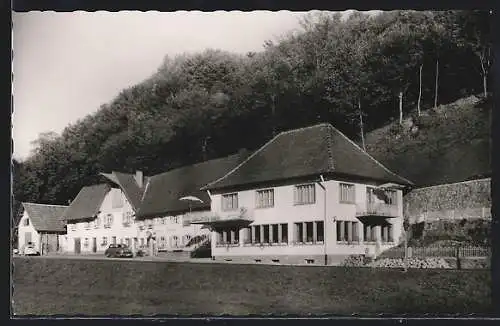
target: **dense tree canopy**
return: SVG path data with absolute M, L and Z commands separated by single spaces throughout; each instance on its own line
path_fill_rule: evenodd
M 287 35 L 278 40 L 266 42 L 263 51 L 241 55 L 215 50 L 165 59 L 156 73 L 147 80 L 125 90 L 95 113 L 67 127 L 60 135 L 42 134 L 32 154 L 24 162 L 14 162 L 14 195 L 17 201 L 62 204 L 75 197 L 81 187 L 98 181 L 98 172 L 114 170 L 129 172 L 140 169 L 149 175 L 187 164 L 234 153 L 242 148 L 256 149 L 278 132 L 319 122 L 330 122 L 356 141 L 365 132 L 381 126 L 399 117 L 400 93 L 402 112 L 405 116 L 416 111 L 418 99 L 423 110 L 433 108 L 435 97 L 439 103 L 446 103 L 463 96 L 487 91 L 487 80 L 491 62 L 491 40 L 489 32 L 488 13 L 471 11 L 423 12 L 411 11 L 393 11 L 371 17 L 357 12 L 344 20 L 337 14 L 304 17 L 301 31 Z

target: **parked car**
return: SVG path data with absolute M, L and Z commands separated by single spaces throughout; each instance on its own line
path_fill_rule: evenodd
M 23 254 L 25 256 L 39 256 L 40 254 L 35 248 L 34 244 L 33 243 L 29 243 L 24 247 Z
M 113 257 L 117 258 L 126 257 L 133 257 L 133 253 L 129 247 L 123 244 L 111 244 L 105 251 L 105 256 L 108 257 Z

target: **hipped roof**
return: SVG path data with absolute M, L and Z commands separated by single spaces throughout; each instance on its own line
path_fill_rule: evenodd
M 283 132 L 279 134 L 263 146 L 238 166 L 220 178 L 208 184 L 204 189 L 217 189 L 273 181 L 324 174 L 333 174 L 357 177 L 396 183 L 410 186 L 412 182 L 392 172 L 372 157 L 342 133 L 330 124 L 320 124 L 312 126 Z

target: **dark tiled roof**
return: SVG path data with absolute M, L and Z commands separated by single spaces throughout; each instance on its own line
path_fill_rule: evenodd
M 179 198 L 186 196 L 194 196 L 202 200 L 204 203 L 195 202 L 191 202 L 191 209 L 210 209 L 210 198 L 205 191 L 200 190 L 201 187 L 214 179 L 219 178 L 239 164 L 248 156 L 248 152 L 241 152 L 227 157 L 207 161 L 193 165 L 179 168 L 160 174 L 150 177 L 144 195 L 144 197 L 138 212 L 136 212 L 136 217 L 147 217 L 175 212 L 188 211 L 190 202 L 186 201 L 180 201 Z
M 411 182 L 391 172 L 330 124 L 320 124 L 309 127 L 283 132 L 276 136 L 248 158 L 248 159 L 224 176 L 207 185 L 204 189 L 213 189 L 294 178 L 324 174 L 333 174 L 353 176 L 407 185 L 411 185 Z
M 107 193 L 110 191 L 111 187 L 107 184 L 97 184 L 99 185 L 88 186 L 81 189 L 77 196 L 70 205 L 64 215 L 64 217 L 67 221 L 71 221 L 84 219 L 93 217 L 97 214 L 102 203 Z
M 62 217 L 68 206 L 53 205 L 49 205 L 32 203 L 22 203 L 23 207 L 36 231 L 41 232 L 65 232 L 65 224 Z
M 100 173 L 104 176 L 110 180 L 118 185 L 122 190 L 130 203 L 135 212 L 137 211 L 140 205 L 143 194 L 144 188 L 140 188 L 135 179 L 135 175 L 117 172 L 113 172 L 110 174 Z

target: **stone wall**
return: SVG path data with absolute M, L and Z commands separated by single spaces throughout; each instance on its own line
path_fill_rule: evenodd
M 414 189 L 404 197 L 404 214 L 409 217 L 412 223 L 426 222 L 443 219 L 453 219 L 458 220 L 463 219 L 486 218 L 491 218 L 491 178 L 481 179 L 457 183 Z

